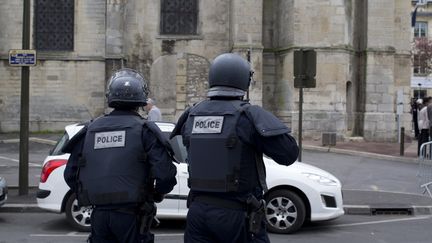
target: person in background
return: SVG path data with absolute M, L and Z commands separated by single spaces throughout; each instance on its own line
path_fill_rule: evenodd
M 153 99 L 149 98 L 147 100 L 147 104 L 144 108 L 148 115 L 148 121 L 162 121 L 162 115 L 160 109 L 155 105 L 155 101 Z
M 411 109 L 412 119 L 414 131 L 414 136 L 416 140 L 417 140 L 419 136 L 418 119 L 418 113 L 419 109 L 418 108 L 419 106 L 418 101 L 421 99 L 417 99 L 413 98 L 411 104 Z
M 419 135 L 418 142 L 418 155 L 420 155 L 420 148 L 422 144 L 429 141 L 429 124 L 430 124 L 428 116 L 428 106 L 430 102 L 430 97 L 424 97 L 422 101 L 422 107 L 420 111 L 419 110 L 418 121 L 418 125 L 420 133 Z

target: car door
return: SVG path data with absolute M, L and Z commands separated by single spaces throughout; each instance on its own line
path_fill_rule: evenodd
M 179 214 L 184 215 L 186 215 L 188 209 L 186 203 L 187 205 L 187 196 L 189 192 L 189 188 L 187 184 L 188 176 L 189 176 L 187 163 L 183 162 L 178 165 L 178 174 L 177 172 L 179 179 L 178 183 L 179 185 L 179 195 L 180 193 L 179 202 Z
M 158 216 L 179 216 L 179 202 L 181 183 L 180 185 L 181 177 L 181 173 L 182 168 L 179 163 L 173 162 L 177 169 L 176 179 L 177 183 L 169 194 L 165 195 L 165 197 L 163 201 L 157 205 L 158 210 L 157 211 Z M 174 151 L 177 160 L 182 160 L 182 151 L 179 150 L 179 143 L 182 139 L 177 137 L 170 140 L 170 143 Z M 168 138 L 170 133 L 168 132 L 162 132 Z
M 174 216 L 179 214 L 179 203 L 178 196 L 180 192 L 180 188 L 179 181 L 180 180 L 179 175 L 179 171 L 178 164 L 176 164 L 177 168 L 177 176 L 176 174 L 177 183 L 169 194 L 166 195 L 163 201 L 157 204 L 157 214 L 160 216 L 164 215 L 165 216 Z

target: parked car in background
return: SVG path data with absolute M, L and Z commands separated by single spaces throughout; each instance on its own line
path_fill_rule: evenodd
M 5 178 L 4 178 L 0 176 L 0 206 L 4 205 L 6 203 L 7 199 L 8 188 L 7 185 Z
M 313 221 L 321 221 L 335 219 L 344 214 L 340 181 L 328 172 L 306 163 L 296 162 L 289 166 L 283 166 L 264 156 L 266 168 L 268 191 L 265 195 L 266 203 L 266 220 L 269 231 L 277 233 L 292 233 L 298 230 L 306 220 Z M 69 155 L 62 153 L 61 149 L 67 141 L 77 133 L 83 126 L 78 124 L 66 126 L 64 134 L 44 161 L 37 196 L 37 203 L 40 208 L 59 213 L 65 213 L 67 219 L 75 228 L 85 231 L 90 231 L 90 223 L 91 207 L 79 207 L 75 196 L 65 182 L 63 174 Z M 188 170 L 185 161 L 187 154 L 186 149 L 183 145 L 181 136 L 176 136 L 170 141 L 177 158 L 181 163 L 175 163 L 177 170 L 177 184 L 171 193 L 165 196 L 165 200 L 158 204 L 157 218 L 186 218 L 187 212 L 186 201 L 189 190 L 187 186 Z M 163 122 L 156 123 L 164 134 L 169 136 L 175 124 Z

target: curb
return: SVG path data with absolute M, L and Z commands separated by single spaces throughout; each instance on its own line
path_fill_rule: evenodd
M 31 213 L 50 212 L 42 209 L 37 206 L 37 204 L 9 204 L 7 203 L 1 207 L 0 208 L 0 213 Z
M 30 136 L 29 141 L 45 144 L 52 145 L 56 145 L 57 143 L 57 141 L 46 139 L 39 138 L 35 137 L 31 137 Z
M 44 139 L 36 137 L 29 137 L 29 141 L 50 145 L 56 145 L 57 141 L 46 139 Z M 19 143 L 20 141 L 20 139 L 2 139 L 4 140 L 0 140 L 0 143 L 10 144 L 11 143 Z

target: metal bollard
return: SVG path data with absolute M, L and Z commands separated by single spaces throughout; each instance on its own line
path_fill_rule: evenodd
M 405 131 L 404 127 L 401 127 L 400 140 L 400 156 L 404 156 L 404 129 Z

